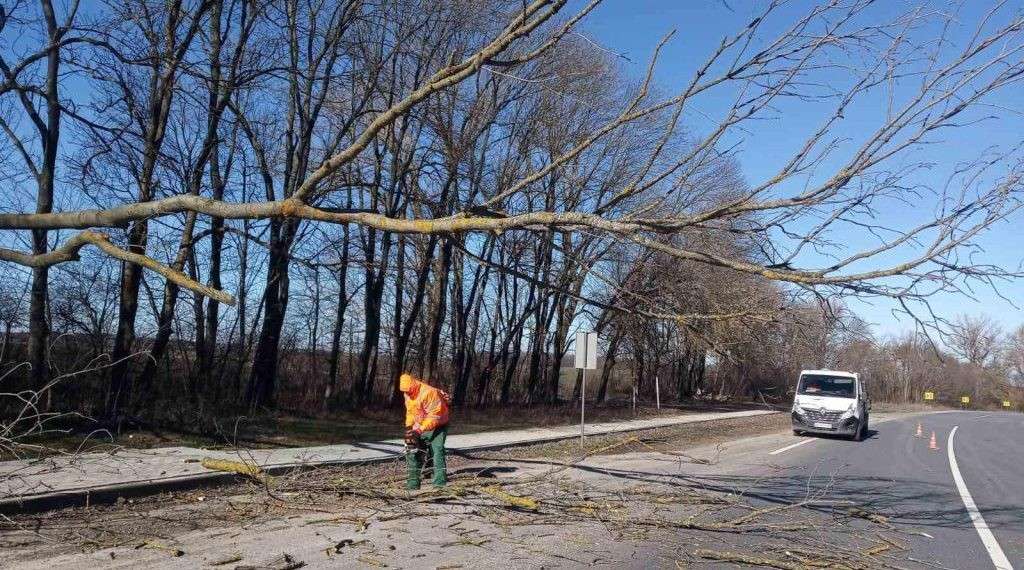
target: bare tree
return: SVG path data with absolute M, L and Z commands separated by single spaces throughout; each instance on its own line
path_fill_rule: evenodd
M 3 328 L 3 338 L 0 342 L 0 366 L 12 358 L 13 346 L 12 332 L 14 328 L 21 325 L 23 321 L 22 317 L 24 300 L 24 290 L 19 291 L 15 283 L 6 279 L 0 279 L 0 324 Z
M 955 320 L 949 337 L 952 350 L 970 364 L 980 367 L 985 367 L 991 364 L 996 360 L 1002 337 L 1002 329 L 996 322 L 986 315 L 974 316 L 961 313 Z
M 1009 334 L 1005 338 L 1006 347 L 1003 351 L 1007 362 L 1007 367 L 1010 371 L 1017 386 L 1024 384 L 1024 325 L 1020 325 Z
M 4 75 L 0 87 L 0 98 L 14 97 L 31 126 L 25 132 L 19 132 L 16 122 L 0 117 L 0 127 L 17 151 L 36 183 L 36 213 L 45 215 L 53 210 L 63 108 L 60 98 L 61 63 L 64 49 L 76 40 L 72 32 L 78 8 L 77 0 L 69 4 L 64 15 L 59 17 L 51 0 L 41 0 L 34 9 L 28 2 L 16 2 L 10 7 L 0 6 L 0 34 L 9 35 L 24 34 L 39 40 L 22 53 L 15 54 L 7 52 L 0 54 L 0 71 Z M 49 342 L 49 323 L 46 314 L 50 263 L 30 263 L 32 270 L 29 317 L 29 342 L 28 347 L 31 384 L 38 390 L 49 382 L 47 350 Z M 45 257 L 49 250 L 47 227 L 38 227 L 31 230 L 32 254 L 36 260 Z M 12 49 L 18 42 L 10 39 L 6 44 Z
M 228 19 L 254 22 L 250 44 L 235 67 L 218 54 L 223 2 L 169 3 L 152 12 L 139 0 L 145 32 L 136 52 L 105 45 L 106 36 L 90 37 L 90 49 L 110 56 L 106 70 L 130 70 L 149 80 L 136 88 L 112 71 L 105 79 L 132 121 L 94 120 L 83 130 L 124 159 L 122 164 L 99 175 L 109 194 L 94 208 L 0 213 L 0 229 L 36 233 L 73 229 L 54 250 L 0 248 L 0 259 L 38 269 L 76 260 L 82 247 L 94 246 L 126 267 L 114 361 L 132 349 L 143 267 L 167 280 L 157 335 L 166 344 L 175 309 L 172 284 L 213 300 L 194 303 L 187 329 L 197 364 L 213 361 L 221 311 L 236 300 L 225 291 L 222 236 L 232 228 L 244 244 L 267 252 L 265 271 L 242 249 L 238 290 L 263 280 L 261 300 L 236 313 L 240 336 L 256 334 L 245 400 L 254 408 L 275 402 L 284 340 L 300 338 L 289 322 L 292 266 L 340 277 L 336 310 L 323 312 L 318 279 L 303 307 L 307 357 L 316 359 L 320 318 L 335 317 L 329 367 L 311 363 L 310 370 L 326 370 L 333 398 L 340 397 L 344 323 L 362 338 L 348 341 L 351 403 L 358 406 L 379 396 L 379 380 L 413 364 L 434 380 L 447 377 L 461 402 L 476 377 L 478 403 L 492 397 L 552 401 L 558 398 L 560 361 L 575 323 L 591 318 L 605 330 L 609 348 L 639 381 L 672 368 L 681 394 L 703 388 L 709 352 L 721 357 L 715 389 L 721 396 L 768 387 L 797 363 L 780 357 L 790 348 L 807 358 L 840 362 L 854 322 L 836 313 L 844 297 L 887 297 L 927 326 L 930 296 L 1018 277 L 1017 272 L 977 261 L 978 235 L 1021 209 L 1021 148 L 987 149 L 962 159 L 943 182 L 907 184 L 931 166 L 919 153 L 946 133 L 979 127 L 994 112 L 989 99 L 1017 89 L 1024 76 L 1024 17 L 997 3 L 965 36 L 957 15 L 912 9 L 895 18 L 868 0 L 841 0 L 811 5 L 795 17 L 772 0 L 743 27 L 713 47 L 676 93 L 656 87 L 660 43 L 641 81 L 627 85 L 609 56 L 571 34 L 599 1 L 563 15 L 565 0 L 413 3 L 406 2 L 242 3 Z M 767 177 L 751 181 L 738 174 L 755 123 L 784 119 L 795 104 L 821 119 Z M 163 137 L 176 115 L 182 77 L 210 80 L 202 110 L 207 128 L 197 130 L 200 152 L 173 160 Z M 850 108 L 874 104 L 877 127 L 850 133 L 843 123 Z M 711 99 L 719 103 L 701 133 L 687 131 L 687 111 Z M 892 220 L 877 212 L 910 206 L 923 215 Z M 122 364 L 111 386 L 113 409 L 125 384 Z M 97 230 L 128 227 L 123 247 Z M 146 246 L 152 228 L 161 238 L 172 249 Z M 192 231 L 209 218 L 209 234 Z

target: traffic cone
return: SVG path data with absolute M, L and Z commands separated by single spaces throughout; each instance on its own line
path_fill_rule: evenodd
M 918 422 L 916 431 L 915 436 L 915 437 L 919 438 L 923 437 L 922 424 Z
M 932 450 L 937 450 L 939 449 L 937 445 L 936 436 L 935 432 L 933 430 L 932 432 L 929 445 L 929 449 Z

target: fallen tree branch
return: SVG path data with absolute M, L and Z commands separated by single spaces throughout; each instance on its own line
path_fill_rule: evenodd
M 697 549 L 694 554 L 701 558 L 727 562 L 731 562 L 745 564 L 755 566 L 763 566 L 785 570 L 805 570 L 806 566 L 775 559 L 741 553 L 725 551 L 718 551 L 706 549 Z
M 114 245 L 106 234 L 89 230 L 85 230 L 69 238 L 63 245 L 49 252 L 40 254 L 28 254 L 5 248 L 0 248 L 0 261 L 7 261 L 33 268 L 47 267 L 67 262 L 78 261 L 80 249 L 88 245 L 93 245 L 109 256 L 122 261 L 136 264 L 159 274 L 168 280 L 184 288 L 229 305 L 235 305 L 234 296 L 219 290 L 202 284 L 192 279 L 182 272 L 160 263 L 148 256 L 128 251 Z
M 230 472 L 245 476 L 261 483 L 265 483 L 268 477 L 259 466 L 239 461 L 215 459 L 213 458 L 205 457 L 201 460 L 201 464 L 204 468 L 217 471 Z

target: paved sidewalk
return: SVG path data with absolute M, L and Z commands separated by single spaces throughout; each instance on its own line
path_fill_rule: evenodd
M 235 475 L 208 470 L 200 465 L 201 458 L 244 460 L 256 463 L 270 473 L 304 467 L 374 462 L 396 459 L 402 456 L 403 440 L 297 448 L 219 451 L 187 447 L 172 447 L 143 450 L 125 449 L 110 453 L 91 453 L 74 456 L 56 456 L 38 460 L 0 462 L 0 512 L 17 512 L 21 510 L 35 510 L 68 504 L 81 504 L 111 496 L 148 494 L 165 490 L 209 484 Z M 566 439 L 579 436 L 579 425 L 451 435 L 447 441 L 448 450 L 463 452 Z M 587 435 L 597 435 L 642 430 L 683 424 L 777 413 L 769 410 L 749 410 L 736 412 L 696 413 L 640 420 L 587 424 Z

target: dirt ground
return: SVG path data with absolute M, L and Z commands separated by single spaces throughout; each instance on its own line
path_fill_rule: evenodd
M 767 563 L 783 568 L 803 568 L 823 561 L 822 536 L 804 531 L 825 524 L 835 526 L 837 515 L 802 509 L 803 505 L 765 505 L 745 496 L 743 488 L 711 488 L 686 473 L 726 473 L 742 464 L 728 451 L 739 439 L 787 432 L 790 426 L 785 414 L 670 427 L 625 435 L 589 438 L 584 448 L 576 440 L 449 458 L 450 486 L 411 495 L 401 488 L 405 466 L 397 462 L 368 466 L 316 469 L 260 481 L 250 480 L 216 488 L 122 501 L 115 505 L 73 509 L 12 518 L 0 523 L 0 567 L 45 568 L 225 567 L 230 568 L 365 567 L 431 568 L 542 567 L 680 567 L 691 564 Z M 860 528 L 826 550 L 829 556 L 857 562 L 847 567 L 885 567 L 878 557 L 891 546 L 873 533 L 880 528 Z

